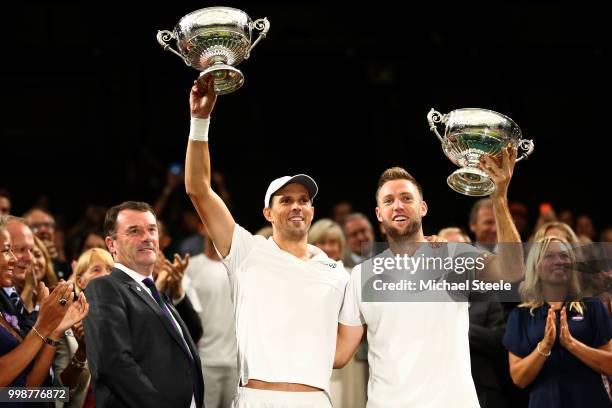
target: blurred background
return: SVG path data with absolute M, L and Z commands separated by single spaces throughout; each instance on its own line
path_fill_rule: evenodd
M 305 172 L 317 179 L 321 191 L 315 202 L 317 217 L 328 216 L 334 203 L 345 200 L 372 218 L 377 177 L 387 166 L 402 165 L 422 183 L 431 214 L 423 220 L 426 234 L 451 224 L 465 226 L 473 199 L 456 193 L 446 186 L 446 177 L 457 168 L 443 154 L 439 141 L 428 129 L 426 114 L 433 107 L 443 113 L 462 107 L 490 108 L 512 117 L 536 146 L 530 159 L 517 164 L 509 198 L 527 205 L 530 223 L 538 217 L 540 204 L 548 201 L 557 210 L 590 215 L 599 230 L 612 223 L 606 197 L 610 164 L 608 116 L 610 109 L 609 16 L 588 6 L 484 4 L 431 5 L 428 12 L 409 7 L 314 4 L 310 2 L 226 2 L 222 5 L 240 8 L 254 19 L 266 16 L 272 24 L 268 36 L 239 67 L 247 79 L 240 91 L 219 98 L 211 123 L 211 154 L 214 168 L 223 174 L 236 221 L 253 231 L 265 224 L 261 212 L 266 186 L 275 177 Z M 2 169 L 0 187 L 10 191 L 14 214 L 21 214 L 36 204 L 47 207 L 66 227 L 79 221 L 88 208 L 109 206 L 128 199 L 156 202 L 167 185 L 171 165 L 183 162 L 189 127 L 188 92 L 198 73 L 156 44 L 157 29 L 171 29 L 185 13 L 219 3 L 185 1 L 160 3 L 88 2 L 77 4 L 34 2 L 3 5 L 0 80 L 2 92 Z M 180 183 L 174 187 L 163 217 L 173 226 L 180 222 L 179 212 L 191 207 Z

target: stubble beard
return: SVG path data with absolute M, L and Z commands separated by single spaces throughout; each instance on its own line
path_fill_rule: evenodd
M 391 242 L 400 243 L 409 242 L 413 242 L 415 237 L 420 230 L 422 225 L 421 217 L 413 220 L 403 231 L 396 228 L 390 223 L 383 221 L 383 226 Z

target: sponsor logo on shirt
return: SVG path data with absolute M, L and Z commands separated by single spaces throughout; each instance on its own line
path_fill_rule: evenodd
M 337 266 L 337 264 L 335 263 L 327 263 L 323 262 L 325 263 L 321 263 L 325 266 L 332 268 L 336 268 Z

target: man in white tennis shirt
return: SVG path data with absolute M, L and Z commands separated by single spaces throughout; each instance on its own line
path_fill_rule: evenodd
M 185 179 L 186 189 L 228 271 L 234 307 L 238 353 L 239 390 L 233 406 L 238 408 L 273 407 L 331 408 L 328 393 L 335 351 L 338 317 L 348 277 L 342 265 L 330 259 L 319 249 L 307 244 L 307 234 L 314 215 L 312 200 L 317 192 L 317 184 L 307 175 L 286 176 L 275 180 L 268 187 L 264 201 L 263 215 L 272 224 L 273 234 L 270 239 L 254 236 L 236 223 L 224 202 L 211 188 L 210 179 L 211 170 L 208 143 L 208 123 L 216 99 L 211 80 L 207 86 L 195 81 L 190 93 L 191 125 L 185 167 Z
M 352 357 L 366 329 L 369 346 L 368 360 L 370 368 L 367 408 L 409 408 L 416 407 L 439 408 L 474 408 L 480 406 L 471 375 L 468 333 L 469 323 L 468 302 L 455 300 L 449 293 L 416 292 L 412 301 L 387 301 L 395 294 L 389 294 L 387 300 L 369 301 L 366 294 L 371 293 L 373 278 L 362 283 L 362 271 L 367 271 L 369 260 L 353 268 L 340 316 L 335 367 L 340 368 Z M 421 220 L 427 213 L 427 206 L 423 199 L 421 187 L 413 177 L 403 169 L 395 167 L 387 170 L 380 176 L 376 198 L 376 216 L 386 229 L 390 249 L 377 256 L 387 260 L 398 254 L 407 255 L 415 259 L 427 251 L 427 247 L 415 243 L 425 243 Z M 491 282 L 502 280 L 512 282 L 522 279 L 522 245 L 508 208 L 506 195 L 516 157 L 516 149 L 504 150 L 502 163 L 497 163 L 488 156 L 482 166 L 496 184 L 496 190 L 491 196 L 496 219 L 498 242 L 503 242 L 498 257 L 473 247 L 448 244 L 446 253 L 454 259 L 472 257 L 482 262 L 483 267 L 474 271 L 476 279 Z M 416 271 L 427 279 L 429 275 Z

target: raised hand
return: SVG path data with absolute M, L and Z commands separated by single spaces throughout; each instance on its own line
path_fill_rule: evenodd
M 488 155 L 482 155 L 479 168 L 488 174 L 495 184 L 496 189 L 492 194 L 492 196 L 505 197 L 507 196 L 508 187 L 513 174 L 514 167 L 517 157 L 518 149 L 509 145 L 506 147 L 501 149 L 501 155 L 502 157 L 501 162 Z
M 190 94 L 190 107 L 191 117 L 204 119 L 210 117 L 210 116 L 215 104 L 217 96 L 214 90 L 214 81 L 209 74 L 209 76 L 202 77 L 198 80 L 194 81 Z

